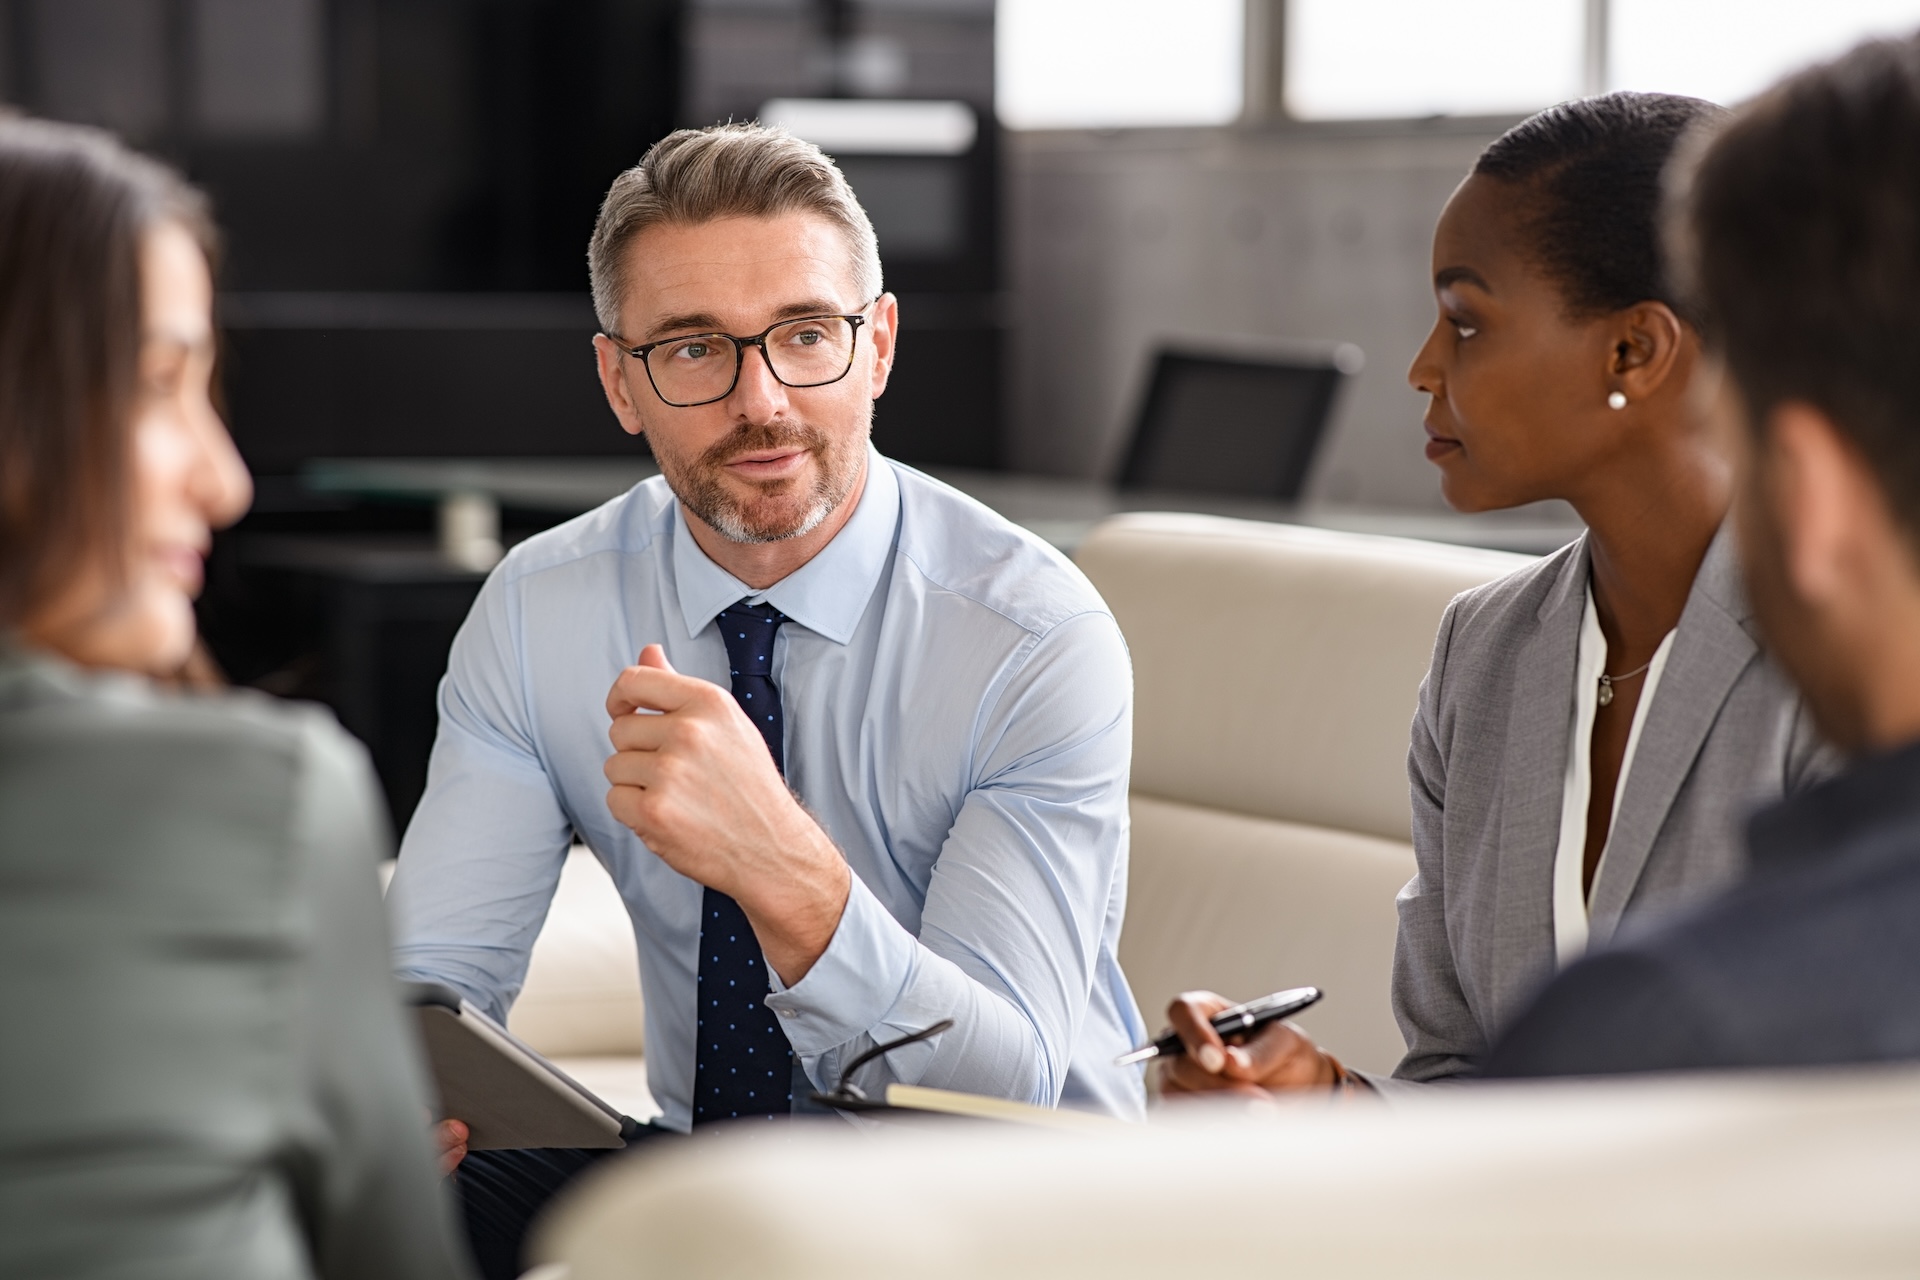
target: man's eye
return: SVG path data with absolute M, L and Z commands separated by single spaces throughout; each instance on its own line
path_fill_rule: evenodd
M 808 346 L 817 345 L 825 336 L 819 328 L 809 328 L 795 331 L 788 336 L 788 342 L 795 345 Z
M 681 345 L 674 353 L 679 357 L 691 360 L 698 360 L 703 359 L 710 355 L 712 351 L 711 345 L 703 342 L 694 342 Z

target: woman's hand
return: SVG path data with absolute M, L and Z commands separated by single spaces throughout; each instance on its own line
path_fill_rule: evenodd
M 1239 1045 L 1227 1046 L 1211 1026 L 1209 1020 L 1235 1003 L 1213 992 L 1200 991 L 1184 993 L 1169 1004 L 1168 1019 L 1186 1047 L 1185 1055 L 1162 1061 L 1161 1092 L 1168 1094 L 1227 1092 L 1259 1097 L 1270 1091 L 1330 1089 L 1345 1082 L 1345 1073 L 1331 1056 L 1324 1053 L 1290 1022 L 1269 1023 Z

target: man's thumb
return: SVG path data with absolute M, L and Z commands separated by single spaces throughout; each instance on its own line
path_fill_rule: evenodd
M 674 670 L 667 658 L 662 645 L 655 643 L 644 647 L 639 656 L 636 666 L 671 672 Z

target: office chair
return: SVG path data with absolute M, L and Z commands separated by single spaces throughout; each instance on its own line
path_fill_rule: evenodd
M 1362 365 L 1359 348 L 1344 343 L 1320 353 L 1241 353 L 1160 348 L 1119 482 L 1123 488 L 1208 493 L 1291 501 L 1298 499 L 1342 382 Z

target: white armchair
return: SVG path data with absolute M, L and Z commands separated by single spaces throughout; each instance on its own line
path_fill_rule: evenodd
M 570 853 L 543 929 L 534 947 L 524 987 L 509 1014 L 508 1028 L 583 1084 L 632 1117 L 642 1121 L 660 1112 L 645 1084 L 643 1007 L 632 922 L 609 876 L 588 851 L 576 846 Z
M 1412 875 L 1406 754 L 1416 697 L 1442 613 L 1454 595 L 1525 565 L 1526 557 L 1416 541 L 1195 515 L 1133 514 L 1107 520 L 1090 535 L 1075 557 L 1111 606 L 1131 650 L 1136 684 L 1130 886 L 1120 958 L 1149 1025 L 1160 1026 L 1167 1001 L 1184 989 L 1210 988 L 1237 999 L 1307 983 L 1325 988 L 1327 999 L 1299 1021 L 1351 1067 L 1388 1072 L 1403 1052 L 1388 997 L 1397 892 Z

